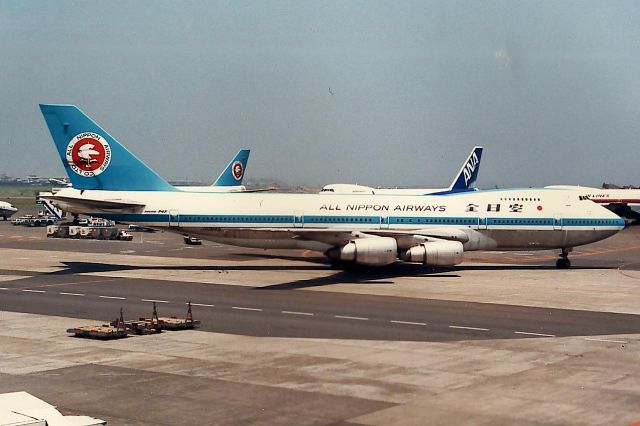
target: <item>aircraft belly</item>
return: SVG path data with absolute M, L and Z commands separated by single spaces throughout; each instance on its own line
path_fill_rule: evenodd
M 276 232 L 260 230 L 240 229 L 202 228 L 195 228 L 191 229 L 180 228 L 175 232 L 186 233 L 199 238 L 224 244 L 238 246 L 242 247 L 272 249 L 305 249 L 323 252 L 333 247 L 333 245 L 317 241 L 296 238 L 295 234 L 288 232 Z
M 490 239 L 495 240 L 497 245 L 494 249 L 501 250 L 507 250 L 511 249 L 516 250 L 528 249 L 532 250 L 541 249 L 554 249 L 562 247 L 573 247 L 592 243 L 606 238 L 613 235 L 619 231 L 615 230 L 538 230 L 494 230 L 484 231 Z

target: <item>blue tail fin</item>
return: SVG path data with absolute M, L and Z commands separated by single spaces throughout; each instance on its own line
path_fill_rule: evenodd
M 250 153 L 250 149 L 241 149 L 234 158 L 228 165 L 222 173 L 221 173 L 213 184 L 213 186 L 238 186 L 242 184 L 243 179 L 246 169 L 246 167 Z
M 40 107 L 59 154 L 62 162 L 74 188 L 82 190 L 127 190 L 150 191 L 171 191 L 175 189 L 116 140 L 74 105 L 59 105 L 41 104 Z
M 475 186 L 479 171 L 481 158 L 483 150 L 483 147 L 477 146 L 474 147 L 469 156 L 463 164 L 460 170 L 454 179 L 451 185 L 448 189 L 448 192 L 462 192 L 472 190 Z

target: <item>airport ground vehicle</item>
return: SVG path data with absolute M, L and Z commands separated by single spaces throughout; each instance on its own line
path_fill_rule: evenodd
M 188 235 L 184 235 L 183 238 L 185 244 L 190 245 L 201 245 L 202 243 L 203 242 L 199 239 Z

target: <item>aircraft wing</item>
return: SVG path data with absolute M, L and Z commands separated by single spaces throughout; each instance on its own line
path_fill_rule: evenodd
M 88 211 L 98 213 L 98 212 L 111 213 L 139 213 L 144 211 L 145 204 L 134 201 L 121 199 L 105 200 L 98 200 L 86 198 L 70 197 L 55 195 L 47 195 L 40 198 L 51 201 L 54 205 L 66 211 L 74 213 L 82 213 Z

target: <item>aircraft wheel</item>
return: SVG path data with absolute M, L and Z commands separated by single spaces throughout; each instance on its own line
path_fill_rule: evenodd
M 567 258 L 559 258 L 556 263 L 556 267 L 560 269 L 568 269 L 571 267 L 571 263 L 569 259 Z

